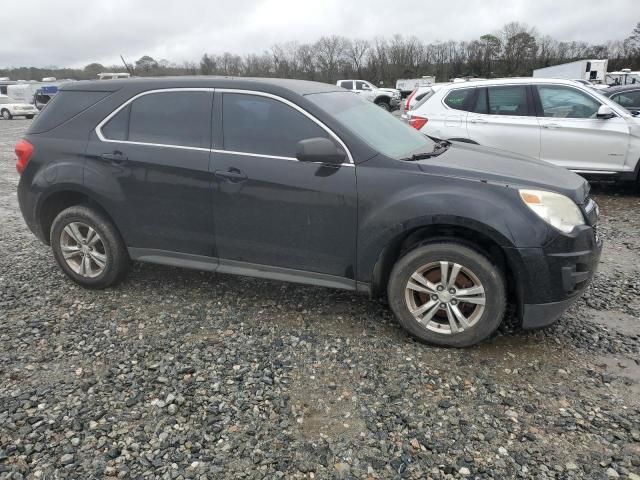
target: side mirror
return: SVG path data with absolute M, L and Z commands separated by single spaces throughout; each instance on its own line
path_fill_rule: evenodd
M 335 143 L 327 138 L 318 137 L 316 138 L 311 138 L 300 141 L 297 145 L 297 150 L 296 157 L 299 161 L 306 162 L 312 162 L 334 164 L 339 164 L 343 163 L 346 157 L 346 153 L 342 149 L 337 147 Z
M 615 113 L 613 111 L 609 106 L 605 105 L 601 105 L 598 110 L 596 115 L 598 119 L 610 119 L 614 117 L 615 117 Z

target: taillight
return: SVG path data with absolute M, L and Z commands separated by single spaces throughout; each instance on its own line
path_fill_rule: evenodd
M 414 128 L 418 130 L 419 130 L 429 121 L 427 120 L 429 119 L 421 117 L 413 116 L 409 119 L 408 123 Z
M 417 92 L 417 89 L 414 89 L 409 95 L 406 100 L 405 106 L 405 110 L 409 110 L 410 106 L 410 102 Z
M 17 157 L 16 165 L 16 169 L 20 175 L 22 174 L 26 167 L 33 153 L 34 148 L 32 144 L 22 138 L 15 146 L 15 153 Z

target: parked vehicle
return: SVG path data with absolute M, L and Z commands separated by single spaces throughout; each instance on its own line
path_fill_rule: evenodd
M 0 116 L 6 120 L 12 120 L 14 117 L 23 116 L 29 119 L 33 118 L 39 111 L 32 105 L 20 102 L 18 102 L 11 98 L 6 96 L 0 96 Z
M 430 85 L 435 83 L 435 76 L 423 76 L 418 78 L 404 79 L 398 79 L 396 82 L 396 88 L 401 94 L 402 98 L 406 98 L 409 94 L 416 90 L 417 88 Z
M 640 112 L 640 83 L 628 85 L 607 88 L 607 90 L 601 93 L 626 109 L 633 112 Z
M 596 268 L 602 245 L 596 233 L 597 206 L 588 194 L 589 184 L 576 174 L 543 162 L 477 146 L 433 141 L 367 101 L 332 85 L 294 80 L 196 77 L 177 77 L 104 82 L 78 82 L 64 86 L 17 144 L 18 200 L 26 223 L 36 236 L 52 246 L 54 258 L 69 277 L 84 287 L 105 288 L 122 278 L 133 260 L 339 288 L 379 296 L 385 292 L 399 323 L 418 339 L 442 345 L 466 347 L 488 337 L 499 326 L 509 304 L 524 328 L 540 327 L 555 321 L 584 290 Z
M 362 80 L 338 80 L 336 84 L 341 87 L 360 95 L 364 98 L 389 111 L 397 109 L 401 100 L 399 91 L 391 88 L 379 88 L 369 82 Z
M 574 80 L 585 80 L 594 83 L 604 83 L 608 65 L 608 60 L 590 59 L 592 60 L 581 60 L 572 62 L 533 70 L 533 78 L 545 78 Z
M 120 72 L 118 73 L 102 73 L 98 74 L 98 75 L 99 80 L 103 80 L 122 79 L 127 79 L 131 77 L 131 73 L 126 73 Z
M 623 69 L 620 71 L 610 72 L 606 74 L 605 81 L 607 85 L 614 86 L 620 86 L 629 85 L 640 84 L 640 71 L 632 71 L 629 69 Z
M 408 113 L 414 126 L 427 135 L 440 139 L 478 144 L 507 150 L 550 162 L 588 176 L 599 176 L 605 178 L 637 181 L 640 168 L 640 121 L 619 105 L 595 90 L 572 81 L 541 79 L 501 79 L 444 86 L 419 107 Z
M 404 102 L 404 106 L 405 112 L 416 108 L 417 106 L 425 101 L 431 96 L 443 85 L 443 83 L 439 83 L 426 86 L 420 87 L 415 90 L 408 96 Z M 448 83 L 444 83 L 445 85 Z

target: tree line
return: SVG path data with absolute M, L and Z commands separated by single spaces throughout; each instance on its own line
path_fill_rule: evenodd
M 640 22 L 625 40 L 614 40 L 601 44 L 593 44 L 583 41 L 559 41 L 547 35 L 540 35 L 536 29 L 525 24 L 513 22 L 505 25 L 497 32 L 486 34 L 475 40 L 425 43 L 414 37 L 395 35 L 391 38 L 353 39 L 335 35 L 324 36 L 312 43 L 289 42 L 275 45 L 263 53 L 240 55 L 228 52 L 221 54 L 204 53 L 199 62 L 185 62 L 178 64 L 145 55 L 130 65 L 105 66 L 98 63 L 91 63 L 82 69 L 25 67 L 0 69 L 0 75 L 13 79 L 40 80 L 45 77 L 84 79 L 96 79 L 98 73 L 129 71 L 138 76 L 181 75 L 221 75 L 296 78 L 334 83 L 339 78 L 363 78 L 379 84 L 394 85 L 397 79 L 432 75 L 440 82 L 456 77 L 474 77 L 489 78 L 511 76 L 531 76 L 533 69 L 584 59 L 609 59 L 609 71 L 625 68 L 640 70 Z

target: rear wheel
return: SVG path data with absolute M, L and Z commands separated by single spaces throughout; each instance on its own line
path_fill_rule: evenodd
M 466 246 L 452 242 L 427 244 L 410 251 L 399 260 L 393 268 L 387 290 L 390 307 L 402 326 L 414 336 L 423 341 L 441 346 L 464 347 L 473 345 L 489 337 L 500 325 L 505 312 L 506 294 L 502 271 L 485 256 Z
M 11 120 L 13 117 L 9 110 L 5 109 L 3 109 L 0 113 L 5 120 Z
M 127 250 L 114 225 L 101 213 L 91 208 L 84 206 L 73 206 L 62 211 L 53 221 L 50 240 L 55 259 L 61 268 L 69 277 L 82 286 L 90 288 L 103 288 L 113 284 L 120 280 L 128 270 L 130 262 Z

